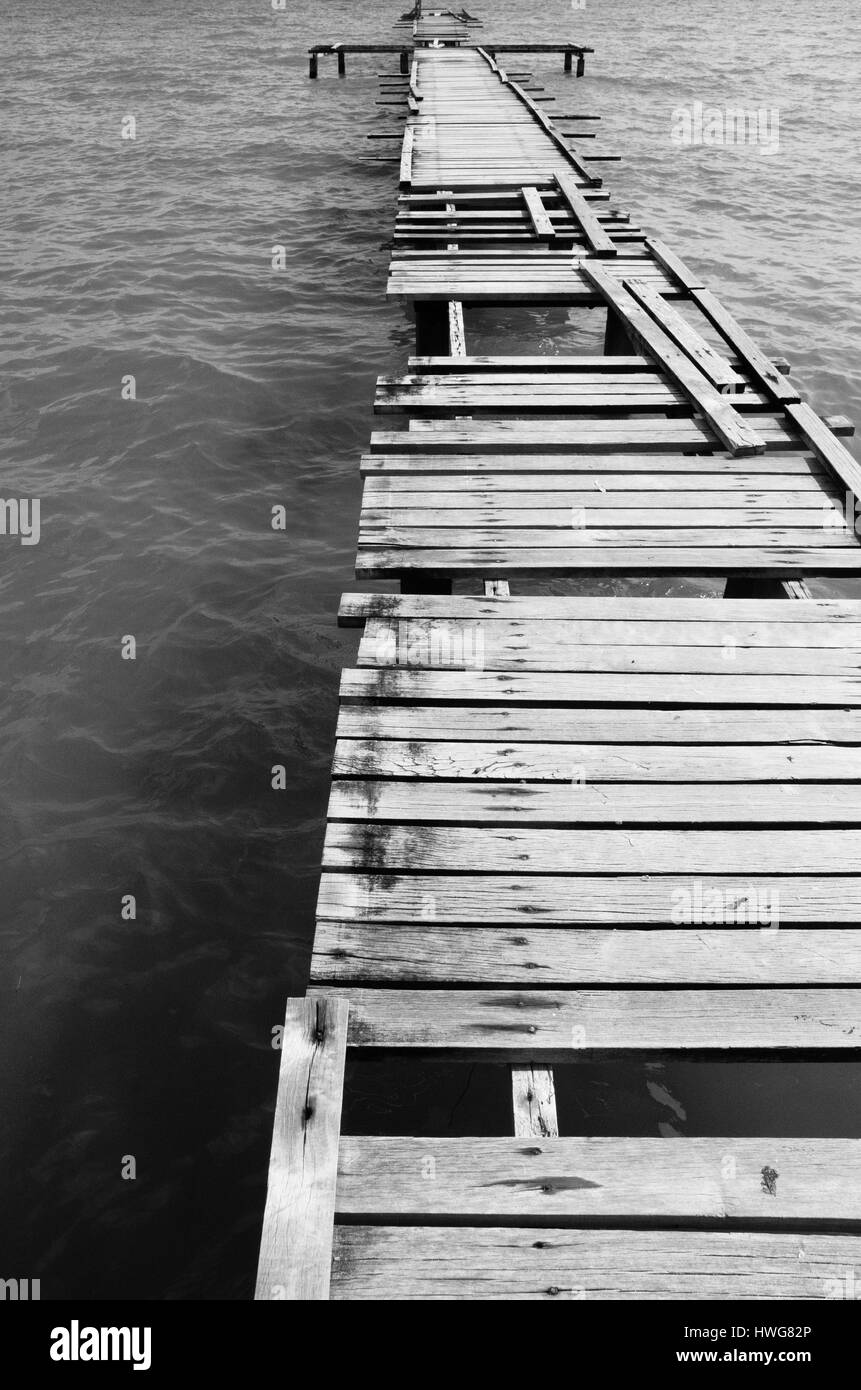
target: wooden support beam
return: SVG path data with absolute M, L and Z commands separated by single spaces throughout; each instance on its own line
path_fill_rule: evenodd
M 467 353 L 465 329 L 463 311 L 463 307 L 460 301 L 449 301 L 448 307 L 449 319 L 449 332 L 450 356 L 456 358 L 465 358 Z
M 401 157 L 399 183 L 400 189 L 407 189 L 411 186 L 412 176 L 412 168 L 415 128 L 413 124 L 408 123 L 404 132 L 404 138 Z
M 329 1297 L 338 1155 L 349 1010 L 347 1000 L 321 997 L 288 1001 L 283 1037 L 267 1196 L 255 1294 L 256 1300 L 321 1301 Z
M 516 1137 L 543 1138 L 559 1136 L 559 1130 L 556 1103 L 554 1076 L 551 1068 L 529 1065 L 512 1068 L 512 1086 L 514 1133 Z
M 309 79 L 315 79 L 318 77 L 318 54 L 312 50 L 309 54 Z
M 514 1134 L 518 1137 L 539 1138 L 558 1136 L 559 1132 L 553 1071 L 548 1067 L 530 1065 L 511 1067 Z M 486 598 L 508 599 L 511 593 L 508 580 L 492 579 L 484 582 L 484 593 Z

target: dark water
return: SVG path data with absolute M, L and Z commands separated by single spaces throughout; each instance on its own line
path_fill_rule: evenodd
M 42 536 L 37 547 L 0 537 L 0 859 L 3 894 L 3 1043 L 0 1067 L 4 1188 L 0 1277 L 41 1277 L 43 1297 L 244 1298 L 252 1290 L 278 1061 L 268 1042 L 288 994 L 304 990 L 340 667 L 353 659 L 357 634 L 335 627 L 338 596 L 351 580 L 359 499 L 357 456 L 368 440 L 375 375 L 401 366 L 411 346 L 411 325 L 384 298 L 395 168 L 365 161 L 390 143 L 363 139 L 390 119 L 375 106 L 378 60 L 351 61 L 349 81 L 306 81 L 307 44 L 340 37 L 389 41 L 397 4 L 290 1 L 282 12 L 259 0 L 3 1 L 6 201 L 0 237 L 4 318 L 2 495 L 42 498 Z M 849 0 L 641 6 L 610 0 L 580 8 L 506 0 L 481 10 L 496 38 L 580 38 L 598 50 L 580 84 L 542 67 L 567 109 L 601 112 L 604 149 L 627 155 L 609 174 L 620 200 L 699 266 L 766 347 L 785 354 L 819 408 L 861 417 L 861 360 L 856 310 L 861 274 L 853 101 L 861 50 L 858 7 Z M 561 1120 L 568 1133 L 861 1134 L 861 1100 L 853 1066 L 692 1066 L 559 1070 Z M 506 1132 L 506 1074 L 495 1068 L 400 1071 L 352 1067 L 348 1125 L 391 1132 Z M 671 109 L 691 100 L 781 110 L 780 153 L 675 148 L 668 139 Z M 573 339 L 563 314 L 534 315 L 520 342 L 553 351 Z M 509 340 L 506 314 L 474 317 L 471 341 L 487 351 Z M 269 788 L 274 764 L 286 767 L 287 790 Z M 271 508 L 286 507 L 286 531 L 271 530 Z M 286 246 L 286 269 L 270 268 L 274 245 Z M 135 895 L 136 919 L 122 919 L 123 896 Z M 132 374 L 137 399 L 122 400 L 122 379 Z M 126 636 L 136 638 L 136 660 L 120 656 Z M 127 1155 L 137 1162 L 134 1182 L 121 1177 Z M 119 138 L 131 114 L 137 138 Z

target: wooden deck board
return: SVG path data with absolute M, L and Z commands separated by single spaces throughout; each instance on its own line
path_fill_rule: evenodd
M 447 925 L 428 919 L 409 925 L 319 920 L 311 968 L 313 981 L 363 985 L 446 987 L 464 986 L 569 987 L 596 985 L 706 985 L 710 986 L 861 985 L 861 932 L 856 928 L 763 926 L 711 927 L 696 924 L 647 929 L 529 926 L 506 927 Z
M 559 1223 L 634 1218 L 675 1223 L 693 1220 L 783 1222 L 861 1221 L 861 1191 L 857 1179 L 861 1158 L 861 1140 L 700 1138 L 546 1138 L 526 1145 L 516 1137 L 448 1139 L 344 1136 L 339 1153 L 337 1208 L 340 1216 L 384 1225 L 403 1220 L 418 1226 L 431 1217 L 455 1224 L 543 1226 Z M 778 1175 L 771 1185 L 762 1180 L 766 1169 Z M 461 1232 L 449 1232 L 455 1245 Z
M 331 1296 L 336 1299 L 410 1300 L 451 1299 L 509 1300 L 566 1299 L 636 1300 L 671 1299 L 724 1300 L 815 1300 L 833 1298 L 846 1268 L 855 1268 L 861 1255 L 861 1238 L 848 1235 L 797 1235 L 725 1232 L 572 1231 L 548 1228 L 537 1241 L 534 1229 L 493 1228 L 452 1231 L 445 1227 L 338 1226 Z
M 312 986 L 309 998 L 324 994 L 349 1001 L 348 1045 L 361 1050 L 387 1049 L 433 1052 L 455 1059 L 570 1061 L 579 1057 L 722 1054 L 726 1056 L 839 1053 L 847 1057 L 861 1053 L 861 988 L 690 989 L 570 989 L 470 990 L 371 988 L 330 985 L 323 992 Z

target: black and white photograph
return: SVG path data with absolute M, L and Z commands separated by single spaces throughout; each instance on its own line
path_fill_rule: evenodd
M 861 272 L 858 136 L 861 18 L 857 0 L 452 0 L 113 0 L 2 0 L 0 515 L 0 979 L 0 1323 L 25 1374 L 175 1374 L 177 1338 L 203 1328 L 212 1370 L 295 1374 L 289 1346 L 307 1315 L 259 1303 L 573 1301 L 565 1331 L 611 1371 L 712 1363 L 803 1364 L 822 1373 L 854 1333 L 849 1303 L 861 1299 Z

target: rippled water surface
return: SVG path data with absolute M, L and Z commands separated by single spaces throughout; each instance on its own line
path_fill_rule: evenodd
M 304 990 L 340 667 L 352 659 L 357 634 L 335 627 L 338 595 L 351 581 L 359 501 L 357 456 L 369 437 L 374 376 L 404 364 L 412 327 L 383 297 L 395 184 L 394 141 L 365 141 L 367 131 L 397 128 L 377 99 L 376 76 L 392 59 L 350 59 L 347 82 L 323 59 L 319 82 L 307 81 L 307 45 L 337 38 L 390 42 L 397 4 L 290 1 L 282 12 L 259 0 L 3 1 L 5 206 L 2 217 L 3 495 L 42 498 L 40 545 L 0 539 L 0 861 L 3 877 L 3 1048 L 0 1060 L 5 1202 L 2 1276 L 41 1277 L 43 1296 L 246 1297 L 252 1287 L 278 1062 L 269 1040 L 288 993 Z M 585 9 L 505 0 L 480 11 L 497 40 L 571 37 L 596 48 L 583 81 L 563 77 L 556 58 L 536 65 L 568 110 L 601 114 L 599 149 L 626 155 L 605 171 L 620 200 L 697 266 L 764 345 L 787 356 L 818 408 L 861 418 L 861 360 L 856 306 L 861 275 L 855 118 L 861 27 L 853 0 L 808 3 L 588 0 Z M 852 1067 L 591 1069 L 559 1077 L 563 1120 L 570 1133 L 861 1133 L 861 1105 Z M 383 1067 L 353 1075 L 352 1126 L 403 1131 L 407 1114 L 434 1132 L 500 1132 L 508 1124 L 503 1073 L 396 1075 Z M 676 147 L 668 139 L 673 108 L 694 102 L 780 110 L 779 153 Z M 546 313 L 531 329 L 548 352 L 565 340 L 564 315 Z M 487 347 L 510 345 L 504 316 L 477 318 L 475 330 Z M 286 766 L 287 790 L 269 790 L 272 765 Z M 270 529 L 271 508 L 286 507 L 286 531 Z M 270 268 L 274 245 L 286 246 L 286 270 Z M 135 895 L 136 920 L 122 919 L 122 897 Z M 137 641 L 136 661 L 120 657 L 127 636 Z M 137 1162 L 134 1182 L 120 1176 L 127 1155 Z M 137 138 L 120 139 L 129 115 Z M 121 398 L 132 375 L 137 399 Z

